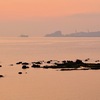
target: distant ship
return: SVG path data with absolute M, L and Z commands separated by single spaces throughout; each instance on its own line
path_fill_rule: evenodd
M 20 35 L 20 37 L 29 37 L 29 36 L 25 34 L 21 34 L 23 35 Z

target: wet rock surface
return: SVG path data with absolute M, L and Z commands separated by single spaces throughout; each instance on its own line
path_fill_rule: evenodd
M 43 61 L 45 60 L 41 61 L 29 62 L 23 62 L 21 61 L 14 64 L 12 63 L 7 65 L 14 66 L 15 64 L 17 68 L 18 66 L 20 70 L 16 73 L 20 74 L 27 74 L 27 69 L 31 68 L 30 69 L 30 70 L 34 68 L 34 69 L 38 68 L 39 70 L 39 68 L 48 69 L 58 69 L 55 71 L 69 71 L 80 70 L 78 71 L 85 70 L 100 70 L 100 63 L 99 62 L 100 60 L 95 60 L 94 63 L 87 62 L 91 59 L 89 58 L 88 58 L 83 61 L 79 59 L 74 60 L 76 61 L 68 60 L 59 61 L 57 60 L 53 60 Z M 1 78 L 5 76 L 1 74 L 0 77 Z M 2 70 L 2 65 L 0 65 L 0 66 Z M 19 71 L 22 69 L 23 69 L 23 71 Z M 9 68 L 13 68 L 15 67 L 11 67 Z M 26 72 L 22 72 L 25 71 L 26 70 Z
M 22 69 L 25 69 L 30 68 L 28 66 L 24 65 L 23 64 Z

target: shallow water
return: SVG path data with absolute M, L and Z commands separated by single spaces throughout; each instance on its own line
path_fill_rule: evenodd
M 40 60 L 51 60 L 49 59 L 65 60 L 69 59 L 74 60 L 78 58 L 82 59 L 83 60 L 87 58 L 90 58 L 90 62 L 94 62 L 96 60 L 100 59 L 100 38 L 48 38 L 44 37 L 34 38 L 30 37 L 28 38 L 12 37 L 14 38 L 10 37 L 2 38 L 1 36 L 0 41 L 0 64 L 4 66 L 0 68 L 0 74 L 4 74 L 4 78 L 0 78 L 0 99 L 3 100 L 100 100 L 100 81 L 99 79 L 100 75 L 100 71 L 98 70 L 94 71 L 96 70 L 78 71 L 79 70 L 73 71 L 63 71 L 65 72 L 55 70 L 53 69 L 37 69 L 31 68 L 24 70 L 20 68 L 22 67 L 15 64 L 15 63 L 19 61 L 26 61 L 30 62 Z M 17 74 L 20 70 L 24 73 L 21 75 Z M 14 66 L 9 66 L 9 64 L 14 64 Z
M 100 75 L 100 71 L 69 71 L 63 72 L 54 70 L 36 69 L 29 69 L 21 72 L 23 72 L 22 76 L 17 74 L 18 70 L 18 68 L 16 71 L 16 68 L 11 68 L 13 69 L 8 69 L 9 72 L 6 72 L 5 77 L 1 79 L 0 80 L 0 96 L 1 100 L 48 100 L 46 99 L 51 100 L 100 100 L 100 81 L 99 79 Z M 27 74 L 24 73 L 27 71 Z M 12 71 L 14 72 L 11 72 Z

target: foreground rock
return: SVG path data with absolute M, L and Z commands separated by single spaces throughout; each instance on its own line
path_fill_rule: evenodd
M 29 63 L 25 62 L 23 62 L 22 65 L 29 65 Z
M 36 64 L 34 64 L 30 67 L 35 68 L 40 68 L 40 65 Z
M 0 78 L 5 77 L 2 75 L 0 75 Z
M 23 64 L 22 69 L 25 69 L 30 68 L 28 66 L 24 65 Z
M 18 72 L 18 74 L 22 74 L 22 72 Z
M 75 68 L 68 68 L 64 69 L 59 70 L 61 71 L 69 71 L 78 70 Z
M 23 63 L 21 61 L 16 63 L 18 65 Z
M 78 59 L 75 61 L 68 60 L 66 61 L 67 60 L 62 61 L 54 60 L 49 60 L 45 62 L 46 61 L 39 61 L 30 63 L 24 62 L 19 62 L 16 64 L 21 64 L 22 65 L 22 69 L 26 69 L 29 68 L 28 65 L 31 65 L 32 68 L 41 68 L 50 69 L 48 68 L 56 69 L 60 69 L 62 71 L 77 70 L 99 70 L 100 68 L 100 63 L 91 63 L 87 63 L 88 60 L 90 60 L 90 58 L 88 58 L 84 60 L 84 63 L 82 60 Z M 98 62 L 100 60 L 96 61 Z

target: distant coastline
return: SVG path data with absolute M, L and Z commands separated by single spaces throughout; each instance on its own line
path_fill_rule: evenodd
M 44 37 L 100 37 L 100 31 L 90 32 L 78 32 L 67 34 L 64 35 L 64 33 L 63 35 L 61 31 L 56 31 L 56 32 L 44 35 L 46 36 Z
M 64 36 L 61 31 L 56 31 L 56 32 L 44 35 L 46 36 L 44 37 L 64 37 Z

